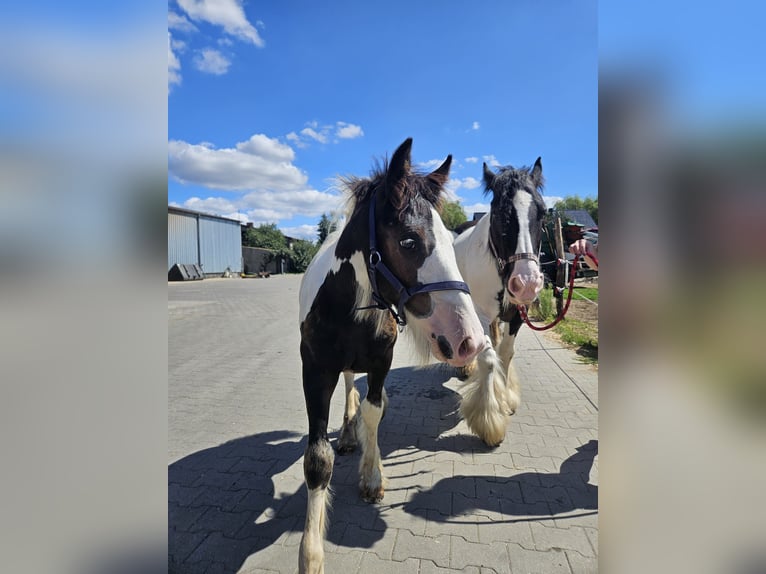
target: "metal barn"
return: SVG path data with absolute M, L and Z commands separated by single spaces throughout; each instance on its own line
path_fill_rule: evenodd
M 227 218 L 193 211 L 168 205 L 168 270 L 175 264 L 199 264 L 205 275 L 210 276 L 223 274 L 227 270 L 238 275 L 242 270 L 242 257 L 241 226 L 239 221 Z

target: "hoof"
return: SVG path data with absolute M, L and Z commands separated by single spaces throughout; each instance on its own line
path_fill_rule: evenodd
M 369 503 L 375 503 L 379 502 L 383 499 L 384 495 L 384 490 L 382 486 L 376 488 L 372 487 L 368 487 L 360 486 L 360 493 L 363 500 Z
M 336 446 L 336 450 L 340 456 L 352 453 L 356 450 L 358 444 L 356 422 L 356 417 L 350 421 L 344 419 L 344 424 L 341 429 Z
M 488 440 L 483 440 L 484 444 L 488 447 L 491 448 L 495 448 L 499 446 L 503 442 L 504 438 L 496 442 L 488 442 Z
M 356 443 L 350 443 L 342 444 L 338 443 L 336 449 L 337 453 L 341 456 L 344 456 L 353 453 L 356 449 L 357 446 Z

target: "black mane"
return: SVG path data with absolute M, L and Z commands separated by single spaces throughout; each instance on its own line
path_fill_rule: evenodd
M 499 167 L 491 185 L 486 183 L 483 193 L 486 196 L 494 191 L 500 193 L 509 190 L 524 190 L 531 194 L 540 209 L 545 210 L 545 203 L 541 195 L 544 185 L 544 179 L 541 174 L 537 182 L 533 177 L 532 172 L 533 168 L 527 166 L 523 166 L 516 168 L 510 165 Z
M 368 200 L 373 191 L 381 189 L 385 185 L 386 177 L 389 167 L 389 159 L 385 157 L 383 161 L 375 160 L 374 166 L 368 177 L 348 176 L 341 178 L 341 182 L 350 200 L 349 213 L 354 213 L 357 208 Z M 403 185 L 404 191 L 401 203 L 394 206 L 400 216 L 413 201 L 416 197 L 423 197 L 440 212 L 442 203 L 442 189 L 435 191 L 427 173 L 414 170 L 404 177 Z

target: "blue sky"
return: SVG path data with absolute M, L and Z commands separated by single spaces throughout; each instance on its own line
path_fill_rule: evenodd
M 544 193 L 550 199 L 571 195 L 597 197 L 597 5 L 595 1 L 385 2 L 239 2 L 232 0 L 174 0 L 169 3 L 168 36 L 168 200 L 173 204 L 259 223 L 274 222 L 288 235 L 315 239 L 318 217 L 340 206 L 335 180 L 340 175 L 369 173 L 375 159 L 390 154 L 407 137 L 413 137 L 413 161 L 422 169 L 432 168 L 453 154 L 450 190 L 469 214 L 488 208 L 480 184 L 483 160 L 492 165 L 530 165 L 541 155 L 547 184 Z

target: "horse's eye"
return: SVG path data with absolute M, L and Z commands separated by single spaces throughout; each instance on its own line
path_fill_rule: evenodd
M 410 238 L 407 238 L 403 239 L 399 242 L 401 247 L 408 250 L 414 249 L 415 245 L 416 244 L 414 239 Z

